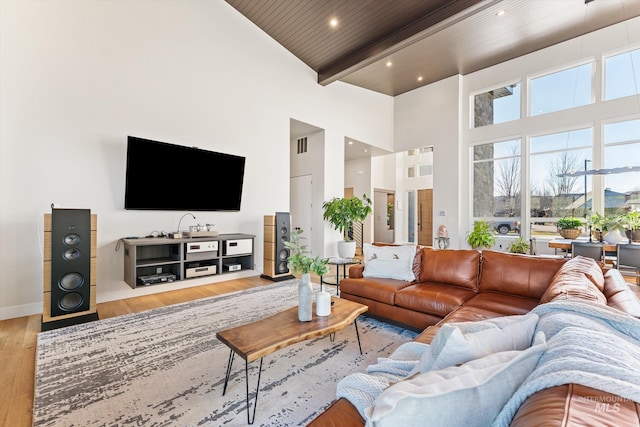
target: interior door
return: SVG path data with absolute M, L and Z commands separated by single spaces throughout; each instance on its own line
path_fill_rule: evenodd
M 312 238 L 313 234 L 312 225 L 312 175 L 301 175 L 303 176 L 293 177 L 290 180 L 290 203 L 291 225 L 291 230 L 302 229 L 305 240 L 304 244 L 311 248 L 312 246 Z
M 418 190 L 417 216 L 418 222 L 418 245 L 433 246 L 433 189 L 425 189 L 423 190 Z

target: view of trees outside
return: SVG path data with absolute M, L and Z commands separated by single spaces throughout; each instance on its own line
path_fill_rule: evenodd
M 528 183 L 528 205 L 532 234 L 556 234 L 555 221 L 564 216 L 584 217 L 592 211 L 593 201 L 592 193 L 594 176 L 602 175 L 593 169 L 607 169 L 640 165 L 640 120 L 636 119 L 609 123 L 602 125 L 604 147 L 601 165 L 594 165 L 594 127 L 532 136 L 527 142 L 517 139 L 473 146 L 473 219 L 488 219 L 497 224 L 507 221 L 521 221 L 522 183 Z M 532 116 L 551 113 L 592 103 L 594 98 L 591 91 L 594 65 L 590 62 L 582 65 L 531 79 L 529 108 Z M 516 83 L 479 94 L 474 96 L 474 128 L 520 119 L 520 84 Z M 605 100 L 640 94 L 640 49 L 605 58 Z M 602 174 L 604 186 L 604 214 L 612 215 L 633 209 L 640 210 L 640 173 Z M 522 177 L 523 152 L 529 151 L 528 176 Z M 524 150 L 524 144 L 528 144 L 528 150 Z

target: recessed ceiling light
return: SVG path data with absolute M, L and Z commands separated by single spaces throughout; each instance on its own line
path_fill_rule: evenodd
M 329 22 L 329 25 L 334 28 L 338 26 L 338 22 L 337 18 L 331 18 Z
M 353 141 L 348 141 L 348 144 L 351 145 L 353 144 Z
M 363 152 L 367 153 L 368 151 L 368 149 L 363 149 Z
M 393 65 L 391 61 L 390 60 L 386 62 L 386 66 L 389 67 L 391 67 Z
M 494 15 L 499 16 L 503 16 L 505 14 L 505 10 L 500 10 Z
M 424 80 L 423 79 L 423 77 L 422 76 L 418 76 L 417 80 L 420 81 Z

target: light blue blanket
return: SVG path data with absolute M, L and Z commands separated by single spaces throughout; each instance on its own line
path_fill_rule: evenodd
M 534 371 L 525 381 L 503 408 L 492 424 L 496 427 L 508 426 L 522 403 L 531 395 L 540 390 L 559 385 L 573 383 L 596 388 L 640 403 L 640 320 L 606 306 L 574 301 L 558 301 L 540 305 L 533 310 L 539 317 L 536 333 L 542 331 L 546 336 L 547 348 Z M 366 420 L 364 409 L 374 405 L 377 397 L 382 391 L 397 381 L 401 381 L 412 374 L 420 358 L 430 345 L 412 342 L 401 345 L 389 358 L 379 358 L 377 364 L 369 366 L 366 373 L 351 374 L 338 383 L 337 396 L 347 398 Z
M 536 368 L 507 403 L 494 421 L 493 426 L 508 426 L 520 406 L 530 395 L 545 388 L 572 383 L 595 388 L 640 403 L 640 320 L 614 309 L 604 306 L 573 301 L 559 301 L 541 305 L 532 310 L 540 316 L 536 331 L 543 331 L 547 339 L 547 349 L 540 359 Z

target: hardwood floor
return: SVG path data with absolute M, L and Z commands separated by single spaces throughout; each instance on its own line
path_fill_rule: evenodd
M 0 321 L 0 426 L 27 427 L 32 426 L 32 413 L 34 392 L 35 355 L 37 334 L 41 331 L 41 315 L 30 316 Z M 104 319 L 125 314 L 138 312 L 154 308 L 222 294 L 274 283 L 273 281 L 256 276 L 160 293 L 97 304 L 99 318 Z

